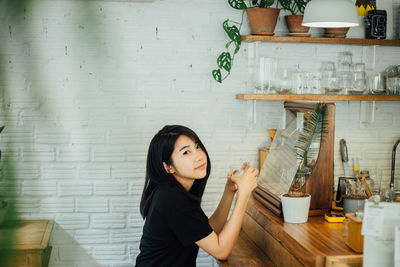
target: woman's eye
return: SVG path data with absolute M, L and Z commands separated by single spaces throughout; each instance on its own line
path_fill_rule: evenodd
M 183 155 L 185 155 L 189 154 L 189 150 L 187 150 L 183 152 Z
M 198 143 L 196 146 L 196 149 L 200 149 L 201 147 Z

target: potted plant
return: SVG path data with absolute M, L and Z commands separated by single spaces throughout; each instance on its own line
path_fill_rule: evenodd
M 224 21 L 222 25 L 224 30 L 228 36 L 230 40 L 226 43 L 225 47 L 227 51 L 220 54 L 217 59 L 218 68 L 212 71 L 212 75 L 215 80 L 220 83 L 229 76 L 233 64 L 234 58 L 240 49 L 241 43 L 241 36 L 240 31 L 243 24 L 244 13 L 246 12 L 249 22 L 252 34 L 267 35 L 273 35 L 280 9 L 270 7 L 274 4 L 275 0 L 249 0 L 247 5 L 244 0 L 227 0 L 230 6 L 235 9 L 242 10 L 242 16 L 240 22 L 233 21 L 228 19 Z M 234 46 L 230 45 L 234 44 Z
M 309 154 L 311 145 L 316 142 L 322 142 L 324 134 L 327 132 L 327 121 L 326 117 L 327 113 L 327 105 L 319 102 L 316 106 L 314 111 L 309 114 L 309 117 L 304 124 L 297 141 L 295 148 L 298 161 L 300 162 L 295 175 L 289 188 L 288 193 L 281 196 L 283 214 L 285 222 L 298 223 L 302 223 L 307 221 L 310 204 L 311 196 L 305 193 L 305 187 L 307 180 L 310 176 L 315 165 L 315 160 L 309 161 Z
M 0 225 L 2 224 L 5 219 L 8 207 L 8 202 L 2 199 L 0 199 Z M 0 129 L 0 133 L 2 132 L 5 126 L 1 126 Z M 1 158 L 1 149 L 0 151 L 0 160 Z
M 309 29 L 309 27 L 302 26 L 303 16 L 305 8 L 308 2 L 312 1 L 310 0 L 278 0 L 283 9 L 288 11 L 292 14 L 290 15 L 286 15 L 285 18 L 286 23 L 289 30 L 289 35 L 292 36 L 309 36 L 312 35 L 308 33 Z

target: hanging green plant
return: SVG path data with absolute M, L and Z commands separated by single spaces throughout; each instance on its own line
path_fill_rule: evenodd
M 266 8 L 270 7 L 276 0 L 250 0 L 247 6 L 244 0 L 228 0 L 229 5 L 233 8 L 238 10 L 242 10 L 242 14 L 240 22 L 233 21 L 228 19 L 224 21 L 222 25 L 225 32 L 230 40 L 226 43 L 225 47 L 227 51 L 220 54 L 217 59 L 217 64 L 218 68 L 212 71 L 212 75 L 215 80 L 220 83 L 227 78 L 230 74 L 233 64 L 235 55 L 237 54 L 240 49 L 241 45 L 241 36 L 240 32 L 243 24 L 245 11 L 246 9 L 251 7 Z

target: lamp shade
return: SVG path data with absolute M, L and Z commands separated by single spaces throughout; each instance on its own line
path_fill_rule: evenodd
M 307 5 L 305 9 L 303 21 L 302 25 L 310 27 L 332 28 L 345 27 L 350 27 L 359 26 L 357 18 L 357 10 L 354 3 L 350 0 L 311 0 Z

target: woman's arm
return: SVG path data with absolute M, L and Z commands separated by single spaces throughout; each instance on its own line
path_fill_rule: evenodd
M 229 173 L 228 175 L 228 181 L 225 186 L 224 192 L 222 197 L 217 208 L 209 219 L 209 223 L 215 233 L 219 234 L 224 226 L 226 222 L 230 209 L 234 196 L 236 189 L 234 192 L 231 188 L 231 185 L 229 179 Z
M 235 182 L 238 187 L 236 203 L 229 220 L 224 225 L 222 230 L 218 234 L 214 231 L 206 237 L 196 242 L 197 245 L 214 257 L 220 259 L 225 259 L 229 256 L 238 237 L 241 227 L 246 207 L 251 194 L 251 193 L 257 185 L 257 177 L 258 171 L 252 167 L 250 165 L 244 175 L 240 177 L 233 176 L 231 181 Z

